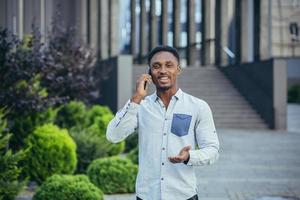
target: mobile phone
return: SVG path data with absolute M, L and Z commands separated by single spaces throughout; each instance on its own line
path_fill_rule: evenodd
M 144 86 L 144 90 L 145 90 L 147 85 L 147 81 L 145 81 Z M 151 69 L 149 67 L 148 73 L 151 77 Z

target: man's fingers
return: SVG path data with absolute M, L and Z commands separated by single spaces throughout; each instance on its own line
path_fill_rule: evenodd
M 191 149 L 191 146 L 187 146 L 183 148 L 183 150 L 188 151 Z
M 180 156 L 177 156 L 173 157 L 169 157 L 169 160 L 173 163 L 179 163 L 183 162 L 183 160 Z

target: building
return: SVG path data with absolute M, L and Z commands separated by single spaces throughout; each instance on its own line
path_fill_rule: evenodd
M 166 44 L 171 45 L 179 49 L 182 57 L 186 62 L 185 66 L 190 67 L 200 66 L 204 67 L 214 65 L 230 80 L 249 103 L 264 120 L 270 129 L 286 129 L 286 100 L 287 86 L 300 82 L 300 38 L 299 34 L 300 18 L 300 0 L 121 0 L 66 0 L 62 1 L 54 0 L 0 0 L 0 25 L 9 28 L 20 37 L 31 32 L 31 24 L 35 23 L 46 36 L 51 24 L 51 19 L 59 9 L 67 26 L 75 26 L 78 30 L 78 36 L 96 50 L 100 59 L 107 64 L 108 60 L 123 54 L 128 54 L 133 58 L 129 61 L 121 61 L 130 65 L 131 61 L 142 64 L 145 60 L 148 51 L 158 44 Z M 125 98 L 130 95 L 131 90 L 118 87 L 114 89 L 127 91 L 119 94 Z M 128 73 L 128 78 L 121 81 L 128 81 L 132 78 Z M 121 100 L 116 103 L 115 107 L 121 104 Z

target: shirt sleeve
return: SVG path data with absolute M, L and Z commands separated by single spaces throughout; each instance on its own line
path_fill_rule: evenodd
M 189 151 L 190 155 L 189 161 L 188 161 L 187 165 L 208 165 L 213 163 L 218 160 L 219 154 L 219 142 L 217 134 L 214 123 L 213 116 L 211 110 L 209 106 L 205 101 L 201 106 L 198 123 L 196 126 L 196 138 L 199 149 L 195 150 L 191 150 Z
M 138 110 L 140 105 L 133 102 L 129 100 L 122 109 L 117 112 L 116 116 L 112 119 L 108 125 L 106 133 L 107 140 L 111 142 L 116 143 L 121 141 L 131 134 L 137 129 L 138 123 Z

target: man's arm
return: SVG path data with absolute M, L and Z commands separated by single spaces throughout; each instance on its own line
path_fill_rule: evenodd
M 197 124 L 196 131 L 196 138 L 199 148 L 198 150 L 190 150 L 189 153 L 189 159 L 187 163 L 187 165 L 208 165 L 213 163 L 218 160 L 219 154 L 219 142 L 217 134 L 215 127 L 213 118 L 211 110 L 208 104 L 204 103 L 201 110 L 199 123 Z
M 146 81 L 150 83 L 152 82 L 151 77 L 146 74 L 142 74 L 138 79 L 136 83 L 136 91 L 131 100 L 127 102 L 125 106 L 116 115 L 110 122 L 107 128 L 106 136 L 108 140 L 114 143 L 120 142 L 121 141 L 125 139 L 125 138 L 136 130 L 138 126 L 138 110 L 140 105 L 139 105 L 143 98 L 146 96 L 148 87 L 147 85 L 146 89 L 144 86 Z
M 138 109 L 139 105 L 133 102 L 128 101 L 126 104 L 116 115 L 110 122 L 107 128 L 106 135 L 107 139 L 112 142 L 115 143 L 119 142 L 123 140 L 129 135 L 133 133 L 137 127 L 138 122 L 137 117 Z

